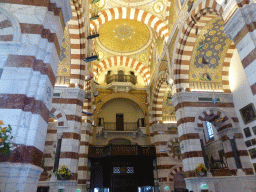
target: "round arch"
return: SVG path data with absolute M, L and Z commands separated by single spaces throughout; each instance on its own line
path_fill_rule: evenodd
M 153 124 L 159 121 L 160 122 L 162 122 L 162 111 L 164 95 L 165 91 L 167 87 L 166 83 L 165 82 L 167 79 L 168 74 L 165 71 L 160 73 L 155 84 L 155 87 L 153 91 L 152 102 L 152 112 L 153 110 L 152 118 L 152 124 Z
M 219 16 L 221 17 L 223 11 L 220 5 L 219 6 L 215 0 L 206 0 L 206 2 L 201 1 L 196 3 L 192 10 L 192 16 L 187 18 L 185 24 L 180 30 L 175 45 L 176 49 L 175 53 L 178 54 L 173 54 L 172 61 L 174 65 L 173 73 L 176 78 L 175 81 L 177 92 L 180 92 L 184 88 L 190 91 L 189 78 L 189 68 L 191 57 L 192 51 L 186 51 L 189 50 L 193 50 L 195 46 L 197 37 L 200 32 L 207 23 L 206 21 Z M 223 64 L 222 73 L 222 79 L 223 91 L 229 93 L 231 92 L 229 87 L 228 74 L 229 68 L 229 64 L 234 52 L 235 48 L 234 44 L 232 43 L 229 48 L 225 55 Z
M 140 107 L 142 111 L 145 116 L 146 123 L 147 125 L 147 112 L 148 110 L 146 105 L 138 98 L 137 97 L 127 93 L 113 93 L 101 99 L 101 102 L 98 104 L 96 109 L 94 113 L 95 115 L 94 114 L 94 119 L 96 120 L 98 115 L 97 115 L 99 111 L 103 106 L 106 103 L 111 100 L 119 98 L 123 98 L 128 99 L 134 102 Z
M 204 109 L 200 111 L 196 117 L 196 123 L 197 127 L 203 127 L 204 125 L 204 121 L 208 121 L 213 122 L 218 132 L 219 132 L 227 128 L 234 127 L 235 127 L 234 120 L 228 116 L 227 116 L 225 112 L 221 110 L 212 108 L 207 108 L 209 109 Z
M 21 30 L 19 22 L 15 16 L 11 13 L 3 8 L 0 7 L 0 17 L 2 21 L 6 21 L 5 22 L 2 29 L 3 31 L 6 28 L 13 28 L 13 30 L 9 30 L 6 35 L 7 35 L 11 38 L 4 40 L 8 42 L 11 41 L 16 42 L 20 42 L 21 38 Z
M 147 68 L 144 64 L 133 58 L 121 56 L 118 56 L 114 57 L 110 57 L 100 62 L 96 65 L 94 65 L 93 70 L 97 80 L 97 77 L 98 79 L 100 73 L 101 73 L 108 68 L 115 66 L 124 66 L 129 67 L 135 70 L 143 77 L 145 83 L 146 85 L 150 78 L 150 73 L 148 67 Z
M 105 23 L 112 20 L 117 19 L 130 19 L 140 21 L 151 27 L 156 30 L 156 31 L 161 38 L 167 42 L 168 38 L 168 25 L 166 24 L 161 20 L 157 17 L 146 11 L 134 8 L 120 7 L 116 8 L 112 8 L 107 10 L 103 10 L 103 11 L 99 13 L 100 17 L 96 20 L 90 21 L 90 28 L 93 32 L 93 30 L 98 31 L 101 26 Z

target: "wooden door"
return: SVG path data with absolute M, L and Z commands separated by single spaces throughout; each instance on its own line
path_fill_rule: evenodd
M 124 131 L 124 121 L 123 114 L 116 114 L 116 131 Z

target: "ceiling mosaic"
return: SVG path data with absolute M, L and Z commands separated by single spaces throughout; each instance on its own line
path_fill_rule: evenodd
M 221 87 L 222 79 L 222 70 L 224 58 L 227 51 L 232 41 L 228 39 L 223 30 L 224 22 L 218 17 L 211 20 L 203 29 L 200 33 L 197 39 L 194 47 L 190 64 L 190 85 L 192 81 L 193 83 L 199 82 L 206 82 L 217 83 L 218 89 Z
M 140 52 L 146 48 L 151 44 L 152 40 L 152 32 L 150 28 L 148 27 L 143 23 L 135 20 L 125 19 L 119 19 L 117 20 L 113 20 L 106 23 L 100 28 L 99 33 L 99 38 L 97 38 L 97 42 L 100 46 L 101 48 L 107 52 L 118 55 L 129 55 L 134 54 L 138 52 Z
M 167 0 L 110 0 L 100 0 L 100 1 L 93 5 L 92 9 L 96 9 L 99 11 L 117 7 L 135 7 L 145 11 L 149 12 L 157 17 L 162 20 L 166 20 L 166 17 L 169 16 L 168 6 L 170 6 L 170 2 Z
M 59 57 L 59 61 L 57 73 L 57 77 L 56 84 L 69 84 L 70 68 L 70 46 L 69 31 L 68 27 L 65 27 L 64 31 L 63 40 L 61 46 L 61 53 Z
M 175 108 L 173 104 L 172 105 L 171 96 L 172 96 L 171 89 L 172 88 L 168 87 L 167 88 L 164 95 L 162 113 L 163 117 L 166 116 L 175 116 Z

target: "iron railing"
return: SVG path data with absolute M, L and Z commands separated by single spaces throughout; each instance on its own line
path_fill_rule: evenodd
M 131 75 L 110 75 L 112 76 L 107 76 L 106 79 L 107 84 L 109 84 L 113 82 L 130 82 L 135 85 L 137 82 L 137 78 L 135 76 Z
M 104 125 L 104 130 L 107 131 L 136 131 L 138 128 L 137 123 L 131 122 L 127 122 L 123 123 L 123 128 L 125 129 L 121 130 L 117 130 L 117 123 L 115 122 L 105 122 Z
M 134 145 L 108 145 L 106 146 L 90 146 L 89 148 L 88 157 L 91 158 L 98 158 L 110 156 L 135 156 L 133 155 L 137 156 L 141 155 L 142 156 L 149 156 L 154 157 L 156 156 L 156 152 L 155 147 L 144 146 Z

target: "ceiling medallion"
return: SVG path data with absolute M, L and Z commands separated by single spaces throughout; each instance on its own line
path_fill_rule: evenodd
M 157 2 L 153 5 L 153 9 L 156 14 L 162 13 L 164 10 L 164 6 L 163 2 L 159 1 Z
M 132 32 L 133 29 L 132 28 L 134 27 L 130 27 L 126 25 L 124 25 L 119 27 L 115 30 L 117 35 L 117 36 L 121 38 L 131 38 Z
M 100 2 L 95 3 L 95 5 L 98 9 L 102 9 L 105 5 L 105 1 L 103 0 L 98 1 Z
M 152 42 L 152 36 L 153 36 L 151 28 L 145 24 L 139 21 L 127 19 L 119 19 L 117 20 L 112 20 L 102 25 L 99 30 L 100 37 L 96 39 L 98 46 L 103 50 L 108 53 L 118 55 L 131 55 L 143 52 Z
M 144 53 L 143 52 L 140 56 L 140 60 L 143 62 L 145 62 L 147 59 L 147 55 Z

